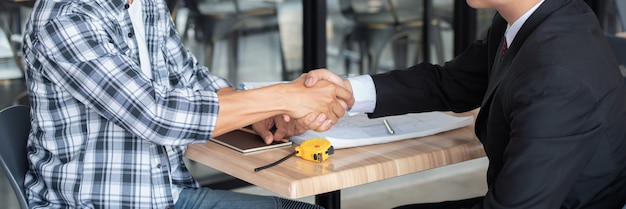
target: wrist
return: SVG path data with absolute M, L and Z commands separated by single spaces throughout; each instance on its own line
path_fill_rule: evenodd
M 289 108 L 294 106 L 291 103 L 294 101 L 291 99 L 294 96 L 292 90 L 291 83 L 280 83 L 282 84 L 277 84 L 270 87 L 272 88 L 269 93 L 270 94 L 271 94 L 273 99 L 271 99 L 277 102 L 273 104 L 276 109 L 280 114 L 286 114 L 290 115 L 293 114 L 293 110 L 289 109 Z

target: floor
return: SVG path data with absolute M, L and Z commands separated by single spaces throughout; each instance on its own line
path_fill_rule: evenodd
M 341 208 L 346 209 L 383 209 L 392 208 L 400 205 L 417 203 L 434 202 L 449 200 L 469 198 L 484 195 L 487 190 L 485 179 L 485 174 L 488 162 L 485 157 L 465 162 L 433 169 L 421 172 L 398 177 L 342 190 L 341 193 Z M 234 190 L 240 192 L 265 195 L 277 195 L 262 188 L 251 186 Z M 299 198 L 299 200 L 311 203 L 314 203 L 314 197 Z
M 391 208 L 399 205 L 413 203 L 439 201 L 472 197 L 482 195 L 486 192 L 485 174 L 488 161 L 484 158 L 474 160 L 386 180 L 346 189 L 341 192 L 342 208 L 347 209 Z M 275 31 L 266 32 L 246 35 L 241 38 L 239 46 L 240 58 L 235 84 L 242 81 L 279 81 L 284 66 L 297 70 L 298 56 L 292 56 L 299 53 L 298 42 L 286 43 L 280 43 L 282 35 Z M 339 47 L 341 35 L 329 36 L 328 55 L 329 53 L 328 68 L 341 75 L 353 75 L 356 70 L 352 69 L 345 69 L 346 60 L 352 60 L 339 55 L 348 54 Z M 0 109 L 13 104 L 15 97 L 25 90 L 24 80 L 19 79 L 0 79 Z M 227 57 L 224 52 L 226 45 L 225 41 L 219 41 L 214 50 L 217 55 L 211 67 L 211 72 L 228 78 Z M 18 208 L 15 198 L 3 172 L 0 172 L 0 208 L 10 209 Z M 204 63 L 204 54 L 202 44 L 197 43 L 193 38 L 193 33 L 189 33 L 185 43 L 198 58 L 200 62 Z M 218 172 L 205 166 L 189 162 L 189 169 L 198 179 Z M 252 185 L 233 190 L 240 192 L 265 195 L 276 195 L 266 190 Z M 344 28 L 340 20 L 334 20 L 335 25 L 331 24 L 330 30 L 337 32 Z M 297 12 L 287 13 L 287 18 L 283 17 L 281 21 L 292 21 L 300 19 L 289 15 L 297 15 Z M 283 11 L 291 11 L 299 5 L 287 5 Z M 299 199 L 308 202 L 315 202 L 313 197 Z M 186 18 L 178 18 L 177 23 L 184 24 Z M 289 59 L 284 61 L 281 52 L 281 47 L 292 46 L 283 48 L 283 54 Z M 179 15 L 184 15 L 186 11 L 180 11 Z M 4 70 L 0 64 L 0 73 Z M 390 57 L 384 53 L 383 57 Z M 448 37 L 452 34 L 443 34 Z M 285 66 L 283 61 L 289 63 Z

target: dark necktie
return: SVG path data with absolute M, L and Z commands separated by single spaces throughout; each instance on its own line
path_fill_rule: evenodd
M 503 39 L 503 44 L 501 54 L 501 58 L 503 58 L 504 57 L 506 53 L 508 48 L 507 44 L 506 35 Z

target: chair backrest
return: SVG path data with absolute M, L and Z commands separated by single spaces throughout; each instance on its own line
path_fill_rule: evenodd
M 10 58 L 14 61 L 7 62 L 3 61 L 2 68 L 0 68 L 0 79 L 13 79 L 22 78 L 24 75 L 24 70 L 17 52 L 15 48 L 14 43 L 11 39 L 13 34 L 10 30 L 10 25 L 5 22 L 4 20 L 0 20 L 0 59 Z M 6 6 L 3 5 L 0 2 L 0 6 Z M 0 11 L 1 15 L 3 11 Z
M 8 107 L 0 111 L 0 163 L 3 171 L 5 172 L 18 200 L 18 202 L 21 208 L 28 208 L 27 200 L 25 195 L 24 182 L 25 175 L 28 169 L 29 165 L 26 152 L 26 146 L 29 133 L 31 128 L 29 108 L 21 105 L 17 105 Z

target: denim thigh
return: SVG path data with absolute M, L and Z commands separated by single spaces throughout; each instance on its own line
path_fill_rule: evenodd
M 251 208 L 260 209 L 289 209 L 293 208 L 304 209 L 324 209 L 320 206 L 314 205 L 303 202 L 297 201 L 271 196 L 254 195 L 223 190 L 215 190 L 207 188 L 186 188 L 180 194 L 178 200 L 175 205 L 175 209 L 195 209 L 199 208 L 214 209 L 247 209 Z

